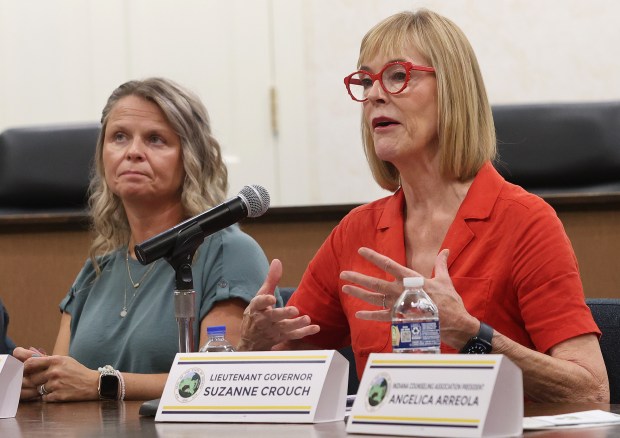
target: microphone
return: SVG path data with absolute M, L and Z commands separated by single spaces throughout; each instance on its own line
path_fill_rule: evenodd
M 135 246 L 135 253 L 138 260 L 144 265 L 148 264 L 160 258 L 172 255 L 177 243 L 177 237 L 190 228 L 198 226 L 202 233 L 202 239 L 237 222 L 242 219 L 248 217 L 252 218 L 261 216 L 268 210 L 270 203 L 270 197 L 268 191 L 260 185 L 246 185 L 241 190 L 238 195 L 161 233 Z

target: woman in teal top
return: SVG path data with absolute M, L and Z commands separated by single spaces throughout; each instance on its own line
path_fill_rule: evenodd
M 223 201 L 227 191 L 227 173 L 218 142 L 213 138 L 206 109 L 193 93 L 166 79 L 152 78 L 142 81 L 131 81 L 122 85 L 112 93 L 102 113 L 102 127 L 95 154 L 95 170 L 90 189 L 90 206 L 94 235 L 89 258 L 60 306 L 62 313 L 60 328 L 52 357 L 22 348 L 15 348 L 14 356 L 25 362 L 21 399 L 42 397 L 44 401 L 115 399 L 150 399 L 160 397 L 174 356 L 178 350 L 178 329 L 174 314 L 174 269 L 162 259 L 143 267 L 135 258 L 134 246 Z M 206 326 L 226 325 L 228 338 L 234 345 L 238 342 L 243 311 L 265 278 L 268 268 L 267 259 L 257 243 L 235 225 L 206 238 L 195 254 L 192 268 L 196 298 L 195 333 L 202 334 L 193 347 L 206 342 Z

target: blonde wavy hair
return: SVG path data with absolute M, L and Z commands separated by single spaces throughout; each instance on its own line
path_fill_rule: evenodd
M 358 62 L 358 69 L 378 53 L 393 58 L 401 58 L 407 46 L 413 45 L 436 71 L 438 102 L 438 131 L 441 172 L 445 175 L 464 181 L 474 177 L 484 163 L 496 157 L 496 143 L 494 123 L 484 84 L 475 54 L 465 35 L 453 22 L 442 16 L 426 9 L 421 9 L 415 12 L 403 12 L 390 16 L 373 27 L 362 40 Z M 362 117 L 362 136 L 366 157 L 375 180 L 384 189 L 394 191 L 400 186 L 400 174 L 394 165 L 381 159 L 376 155 L 371 130 Z
M 91 221 L 94 238 L 90 248 L 89 255 L 98 272 L 99 268 L 96 257 L 113 251 L 129 242 L 130 230 L 125 210 L 119 197 L 112 193 L 105 180 L 105 171 L 102 158 L 103 146 L 109 114 L 122 97 L 137 96 L 154 103 L 161 109 L 168 121 L 180 138 L 185 175 L 182 191 L 181 200 L 186 217 L 191 217 L 222 202 L 225 198 L 228 187 L 228 175 L 219 144 L 212 134 L 210 121 L 206 108 L 195 94 L 166 78 L 150 78 L 126 82 L 113 91 L 102 112 L 102 125 L 96 145 L 95 161 L 89 188 L 89 202 Z

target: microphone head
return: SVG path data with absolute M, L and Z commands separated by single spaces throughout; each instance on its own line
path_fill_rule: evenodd
M 262 216 L 268 209 L 270 205 L 270 196 L 267 190 L 263 187 L 259 185 L 246 185 L 241 190 L 238 195 L 242 200 L 247 208 L 248 212 L 247 218 L 248 217 L 252 218 Z

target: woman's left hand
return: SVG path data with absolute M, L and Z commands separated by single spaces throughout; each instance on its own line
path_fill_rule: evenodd
M 41 397 L 36 387 L 32 382 L 27 372 L 24 372 L 22 382 L 22 386 L 20 396 L 20 400 L 32 400 Z M 19 360 L 24 363 L 29 359 L 33 357 L 38 357 L 42 355 L 42 354 L 31 347 L 27 349 L 22 347 L 16 346 L 13 352 L 13 357 Z
M 358 252 L 364 258 L 395 278 L 392 282 L 351 271 L 342 271 L 340 279 L 359 285 L 343 285 L 343 292 L 350 294 L 371 304 L 384 307 L 384 309 L 375 311 L 357 311 L 356 317 L 362 319 L 384 321 L 391 321 L 391 308 L 403 291 L 403 278 L 421 276 L 415 271 L 399 264 L 391 259 L 368 248 L 360 248 Z M 449 250 L 444 249 L 437 256 L 435 263 L 435 277 L 431 279 L 425 279 L 424 289 L 439 309 L 441 337 L 442 342 L 458 350 L 473 336 L 478 332 L 480 324 L 478 320 L 467 312 L 461 298 L 455 290 L 449 275 L 447 265 Z
M 54 356 L 32 357 L 24 361 L 24 377 L 23 388 L 36 388 L 39 392 L 42 384 L 46 393 L 42 397 L 45 402 L 88 400 L 99 400 L 98 387 L 99 371 L 89 369 L 72 358 L 68 356 L 52 355 Z
M 342 289 L 344 292 L 376 306 L 383 307 L 383 310 L 369 311 L 358 311 L 355 316 L 360 319 L 382 321 L 391 321 L 391 310 L 393 305 L 396 301 L 403 291 L 403 278 L 408 277 L 421 277 L 420 274 L 410 269 L 395 262 L 391 259 L 376 252 L 376 251 L 363 247 L 357 251 L 361 256 L 382 270 L 394 277 L 394 281 L 389 281 L 369 276 L 353 271 L 342 271 L 340 275 L 340 279 L 357 285 L 344 285 Z

